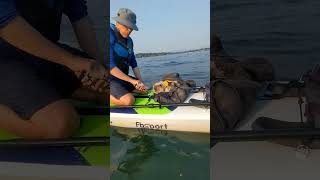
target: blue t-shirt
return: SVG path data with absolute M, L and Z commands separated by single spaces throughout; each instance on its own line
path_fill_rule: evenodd
M 17 13 L 15 7 L 14 0 L 0 0 L 0 28 L 4 27 L 5 26 L 13 19 L 14 19 Z
M 58 11 L 64 14 L 69 18 L 71 22 L 75 22 L 88 15 L 87 9 L 86 0 L 64 0 L 63 2 L 63 6 L 59 7 L 60 8 Z M 19 13 L 16 7 L 16 0 L 0 0 L 0 28 L 4 27 L 12 21 Z M 0 53 L 3 54 L 7 52 L 8 48 L 10 49 L 13 47 L 5 43 L 0 37 Z M 50 8 L 54 7 L 58 0 L 43 0 L 45 5 L 49 8 Z M 56 31 L 60 31 L 60 29 L 58 25 L 57 28 L 52 29 L 52 32 L 47 32 L 47 33 L 56 35 L 58 35 L 54 37 L 60 38 L 57 36 L 61 33 Z M 39 1 L 29 0 L 25 0 L 27 3 L 27 1 L 31 3 L 36 3 Z M 32 7 L 32 4 L 29 5 Z M 52 22 L 50 23 L 54 23 L 56 22 Z M 19 0 L 22 1 L 24 0 Z
M 63 13 L 68 16 L 71 22 L 74 22 L 88 15 L 87 9 L 86 0 L 64 0 L 64 4 Z M 0 0 L 0 28 L 4 27 L 5 26 L 13 19 L 14 19 L 18 12 L 17 11 L 15 7 L 15 0 Z M 46 0 L 48 1 L 48 5 L 53 4 L 55 0 Z M 31 2 L 33 0 L 27 0 Z
M 112 28 L 110 26 L 110 70 L 114 68 L 115 67 L 116 67 L 115 57 L 114 52 L 114 45 L 116 40 L 115 33 L 116 33 L 118 32 L 114 32 Z M 129 65 L 133 68 L 137 67 L 137 63 L 134 53 L 132 53 L 131 57 L 130 55 Z

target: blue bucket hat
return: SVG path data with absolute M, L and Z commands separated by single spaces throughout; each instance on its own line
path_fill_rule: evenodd
M 132 11 L 130 9 L 124 8 L 120 8 L 118 12 L 116 17 L 112 17 L 112 19 L 119 23 L 128 27 L 136 31 L 138 31 L 138 28 L 136 24 L 136 14 Z

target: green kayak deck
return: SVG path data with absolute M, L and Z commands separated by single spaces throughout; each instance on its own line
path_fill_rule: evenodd
M 109 116 L 85 115 L 87 116 L 81 116 L 81 126 L 79 130 L 77 131 L 73 137 L 109 137 Z M 80 153 L 83 159 L 85 159 L 89 165 L 96 166 L 106 166 L 106 168 L 109 164 L 109 145 L 105 145 L 107 146 L 101 146 L 79 147 L 74 147 L 74 149 Z M 18 137 L 8 133 L 0 130 L 0 140 L 7 140 L 14 139 L 18 138 Z
M 116 110 L 112 109 L 109 111 L 112 113 L 128 113 L 128 109 L 132 109 L 136 114 L 141 114 L 161 115 L 168 114 L 172 112 L 173 111 L 166 107 L 160 107 L 162 108 L 156 107 L 151 108 L 149 107 L 141 107 L 137 108 L 133 108 L 117 109 Z M 156 105 L 154 104 L 159 104 L 158 102 L 153 99 L 154 93 L 154 92 L 150 90 L 147 95 L 142 96 L 138 94 L 135 94 L 135 101 L 133 105 L 141 106 L 151 104 Z M 116 106 L 110 100 L 110 105 L 115 108 Z

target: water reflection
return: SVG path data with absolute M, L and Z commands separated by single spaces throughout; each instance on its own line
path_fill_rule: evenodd
M 113 173 L 113 178 L 118 179 L 122 179 L 125 177 L 128 179 L 145 179 L 147 171 L 156 172 L 160 170 L 168 172 L 162 177 L 173 179 L 183 176 L 185 174 L 190 174 L 190 168 L 195 169 L 192 173 L 198 177 L 205 176 L 209 177 L 209 169 L 207 172 L 204 170 L 209 168 L 209 134 L 174 132 L 155 130 L 117 128 L 112 129 L 111 153 L 112 163 L 111 165 Z M 174 163 L 175 168 L 169 168 L 168 164 Z M 195 168 L 194 165 L 198 166 Z

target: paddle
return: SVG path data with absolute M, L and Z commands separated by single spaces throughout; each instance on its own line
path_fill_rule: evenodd
M 109 109 L 113 109 L 134 108 L 160 108 L 164 107 L 183 106 L 200 106 L 209 107 L 211 103 L 207 102 L 198 102 L 196 103 L 181 103 L 163 104 L 155 104 L 137 105 L 122 106 L 106 107 L 76 107 L 77 112 L 81 115 L 110 115 Z
M 95 107 L 75 107 L 76 111 L 81 115 L 94 115 L 105 116 L 109 116 L 110 114 L 109 109 L 110 109 L 109 107 L 97 106 Z
M 129 108 L 160 108 L 164 107 L 181 106 L 210 106 L 210 103 L 208 102 L 199 102 L 197 103 L 178 103 L 162 104 L 152 104 L 138 105 L 122 106 L 118 106 L 110 107 L 110 109 L 114 109 Z
M 293 138 L 305 138 L 309 137 L 316 138 L 320 138 L 320 128 L 301 128 L 297 129 L 290 129 L 272 130 L 255 131 L 253 130 L 243 131 L 239 131 L 217 132 L 212 132 L 210 137 L 211 141 L 216 142 L 231 142 L 252 141 L 263 141 L 271 139 Z
M 72 137 L 74 138 L 60 139 L 40 140 L 34 140 L 18 139 L 4 140 L 0 140 L 0 148 L 6 148 L 27 147 L 71 147 L 92 146 L 105 146 L 110 144 L 110 138 L 108 137 Z
M 180 103 L 160 104 L 151 104 L 137 105 L 117 106 L 108 107 L 104 106 L 96 106 L 92 107 L 82 106 L 76 106 L 76 108 L 77 112 L 81 115 L 109 115 L 109 110 L 112 109 L 132 108 L 160 108 L 164 107 L 181 106 L 200 106 L 209 107 L 210 105 L 210 103 L 206 101 L 202 100 L 190 99 L 191 102 L 189 103 Z M 148 95 L 135 95 L 136 98 L 152 98 L 152 96 Z M 203 88 L 205 87 L 196 87 L 194 88 L 199 89 Z

